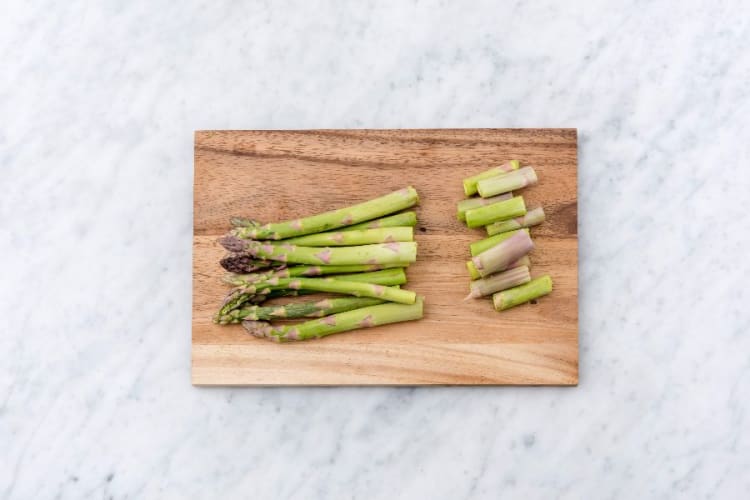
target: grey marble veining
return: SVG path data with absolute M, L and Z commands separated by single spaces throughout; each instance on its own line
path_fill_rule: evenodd
M 750 334 L 748 244 L 750 188 L 750 6 L 745 1 L 583 2 L 284 1 L 272 2 L 39 2 L 6 1 L 0 15 L 0 239 L 0 498 L 277 498 L 281 499 L 480 498 L 748 498 L 750 494 Z M 505 127 L 579 127 L 581 379 L 578 388 L 341 388 L 197 389 L 189 384 L 192 134 L 195 129 L 357 127 Z

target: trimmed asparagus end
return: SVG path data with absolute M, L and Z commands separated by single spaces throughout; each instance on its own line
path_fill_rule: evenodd
M 464 179 L 463 184 L 464 192 L 467 197 L 477 193 L 477 184 L 480 180 L 492 177 L 518 169 L 520 164 L 518 160 L 511 160 L 503 164 L 495 167 L 470 177 Z
M 521 228 L 527 228 L 541 224 L 545 219 L 545 213 L 542 207 L 535 207 L 527 212 L 524 216 L 502 221 L 495 222 L 486 226 L 486 229 L 488 236 L 492 236 Z
M 550 275 L 546 275 L 535 279 L 525 284 L 493 294 L 493 305 L 498 312 L 511 308 L 551 293 L 553 285 Z
M 538 180 L 536 173 L 532 167 L 523 167 L 521 169 L 481 180 L 477 184 L 477 189 L 481 197 L 488 197 L 534 185 Z
M 469 246 L 472 257 L 476 256 L 515 235 L 520 232 L 530 233 L 527 228 L 522 228 L 516 230 L 498 234 L 472 243 Z
M 469 228 L 477 228 L 491 223 L 497 221 L 509 219 L 526 214 L 526 208 L 524 200 L 522 196 L 517 196 L 508 200 L 466 211 L 466 223 Z
M 479 298 L 529 282 L 531 280 L 529 268 L 525 266 L 520 266 L 511 268 L 503 272 L 489 276 L 486 278 L 474 281 L 470 285 L 471 292 L 467 298 Z
M 481 276 L 485 277 L 491 274 L 508 269 L 509 265 L 516 261 L 531 251 L 535 247 L 528 233 L 523 231 L 520 231 L 511 237 L 482 253 L 472 258 L 472 261 L 475 265 Z

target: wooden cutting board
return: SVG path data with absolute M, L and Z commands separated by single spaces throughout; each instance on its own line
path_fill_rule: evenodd
M 578 379 L 577 222 L 577 134 L 575 129 L 462 129 L 448 130 L 197 131 L 195 137 L 192 382 L 197 385 L 319 385 L 536 384 L 575 385 Z M 416 187 L 421 198 L 416 235 L 419 247 L 418 262 L 408 269 L 408 288 L 426 297 L 424 320 L 356 331 L 307 342 L 279 344 L 249 336 L 240 325 L 216 326 L 210 321 L 227 290 L 218 261 L 224 252 L 215 239 L 227 231 L 231 215 L 246 215 L 262 221 L 276 221 L 310 215 L 373 198 L 408 185 Z M 532 277 L 550 273 L 554 282 L 554 293 L 538 301 L 497 314 L 488 300 L 462 301 L 469 287 L 465 263 L 469 258 L 468 244 L 485 236 L 482 230 L 470 230 L 456 220 L 456 203 L 463 198 L 461 179 L 513 158 L 537 168 L 539 185 L 521 191 L 528 205 L 543 204 L 548 221 L 533 229 Z

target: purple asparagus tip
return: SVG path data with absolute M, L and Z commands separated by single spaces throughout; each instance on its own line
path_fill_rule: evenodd
M 246 242 L 240 238 L 230 233 L 218 239 L 219 244 L 229 251 L 234 252 L 243 252 L 246 246 Z

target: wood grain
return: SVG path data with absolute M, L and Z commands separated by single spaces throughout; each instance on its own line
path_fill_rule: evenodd
M 447 130 L 197 131 L 195 137 L 192 380 L 195 385 L 392 385 L 473 384 L 576 385 L 578 378 L 577 224 L 577 142 L 575 129 L 461 129 Z M 246 215 L 267 222 L 315 214 L 375 197 L 412 184 L 421 195 L 416 236 L 419 246 L 418 262 L 408 269 L 409 288 L 426 297 L 424 320 L 373 328 L 312 341 L 280 345 L 251 337 L 239 326 L 217 326 L 210 320 L 227 289 L 218 260 L 224 252 L 215 240 L 227 230 L 230 215 Z M 463 196 L 461 179 L 514 157 L 538 170 L 540 184 L 522 191 L 528 205 L 543 204 L 548 221 L 531 231 L 537 248 L 532 252 L 532 276 L 551 274 L 555 287 L 551 296 L 498 314 L 487 299 L 464 303 L 468 279 L 465 267 L 469 243 L 486 236 L 482 230 L 469 230 L 455 218 L 455 205 Z

